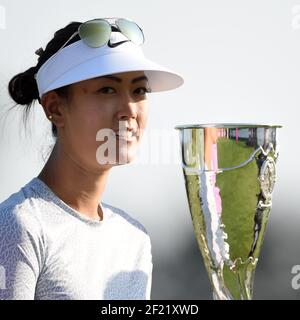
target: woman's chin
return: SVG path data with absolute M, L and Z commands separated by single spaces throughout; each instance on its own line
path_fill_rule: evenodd
M 119 165 L 128 164 L 132 162 L 133 162 L 136 157 L 136 153 L 134 152 L 129 152 L 125 153 L 120 153 L 117 155 L 117 159 L 116 164 Z
M 132 143 L 126 147 L 119 147 L 119 150 L 118 148 L 116 156 L 117 164 L 119 165 L 123 164 L 127 164 L 131 162 L 135 159 L 137 151 L 137 145 L 136 143 Z

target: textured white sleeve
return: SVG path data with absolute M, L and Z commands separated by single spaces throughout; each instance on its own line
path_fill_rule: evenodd
M 2 210 L 0 213 L 0 299 L 5 300 L 19 300 L 23 299 L 30 300 L 35 298 L 35 288 L 42 264 L 44 247 L 43 242 L 43 238 L 41 235 L 41 229 L 37 220 L 29 214 L 22 213 L 18 213 L 17 207 L 12 209 Z

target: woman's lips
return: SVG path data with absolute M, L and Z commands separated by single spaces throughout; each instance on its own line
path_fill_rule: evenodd
M 120 140 L 129 142 L 137 140 L 137 129 L 131 129 L 133 130 L 119 131 L 115 132 L 115 134 L 116 138 Z

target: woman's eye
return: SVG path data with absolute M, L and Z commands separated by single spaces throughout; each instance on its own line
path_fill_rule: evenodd
M 140 87 L 136 89 L 135 88 L 134 93 L 140 95 L 145 95 L 146 93 L 150 93 L 152 89 L 144 87 Z M 100 89 L 96 92 L 99 92 L 105 94 L 111 94 L 116 92 L 116 90 L 114 88 L 110 87 L 104 87 Z
M 151 90 L 150 88 L 140 87 L 141 88 L 137 88 L 134 92 L 138 94 L 144 95 L 144 94 L 152 92 L 151 91 Z
M 114 89 L 110 87 L 104 87 L 100 89 L 97 91 L 105 94 L 110 94 L 115 92 L 115 89 Z

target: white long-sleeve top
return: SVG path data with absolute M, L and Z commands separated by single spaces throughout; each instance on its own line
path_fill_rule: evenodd
M 49 300 L 72 299 L 112 300 L 119 299 L 150 299 L 152 276 L 152 259 L 150 238 L 145 228 L 136 220 L 123 211 L 119 209 L 102 202 L 99 203 L 103 212 L 103 221 L 98 221 L 88 218 L 69 206 L 56 196 L 46 184 L 35 176 L 31 181 L 0 204 L 0 299 L 45 299 Z

